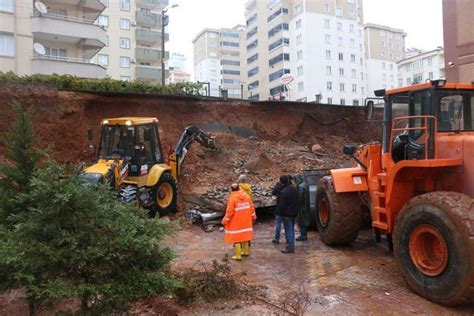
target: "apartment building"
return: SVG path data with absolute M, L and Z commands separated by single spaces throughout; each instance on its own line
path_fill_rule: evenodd
M 169 71 L 168 83 L 179 83 L 190 82 L 191 78 L 191 74 L 185 71 L 187 59 L 184 54 L 175 52 L 171 53 L 171 54 L 167 64 Z
M 403 30 L 381 25 L 371 24 L 369 23 L 364 25 L 365 39 L 368 91 L 367 95 L 370 97 L 375 97 L 374 90 L 383 89 L 392 89 L 398 86 L 398 69 L 397 62 L 404 58 L 405 44 L 405 40 L 406 34 Z
M 458 0 L 443 0 L 443 13 L 444 35 L 445 62 L 446 76 L 447 80 L 453 82 L 462 82 L 469 83 L 474 81 L 474 30 L 473 26 L 474 16 L 474 1 Z
M 358 105 L 362 103 L 366 93 L 366 80 L 362 4 L 362 0 L 271 0 L 265 1 L 251 0 L 246 3 L 247 43 L 247 60 L 249 91 L 252 99 L 280 99 L 283 93 L 285 98 L 291 100 L 324 102 L 333 104 Z M 289 72 L 295 79 L 287 86 L 282 84 L 279 79 Z
M 423 52 L 419 49 L 417 54 L 414 54 L 414 49 L 408 58 L 398 61 L 398 86 L 402 86 L 425 82 L 426 80 L 441 79 L 445 79 L 445 70 L 444 51 L 442 47 L 439 47 L 434 50 Z
M 105 5 L 99 0 L 77 1 L 55 0 L 44 0 L 39 11 L 31 0 L 1 0 L 0 5 L 0 71 L 12 71 L 21 75 L 36 73 L 41 74 L 67 74 L 87 78 L 102 78 L 106 76 L 106 67 L 93 63 L 93 59 L 97 52 L 106 45 L 106 29 L 93 23 L 105 9 Z
M 227 95 L 230 98 L 241 98 L 243 96 L 245 99 L 247 95 L 243 88 L 246 83 L 243 48 L 245 44 L 245 27 L 240 24 L 232 28 L 210 29 L 207 28 L 203 30 L 193 39 L 194 61 L 194 72 L 195 80 L 204 83 L 210 83 L 210 96 L 223 96 Z
M 102 0 L 107 7 L 95 22 L 107 30 L 107 44 L 97 56 L 97 63 L 107 68 L 107 75 L 114 79 L 118 79 L 126 81 L 135 80 L 160 83 L 162 79 L 161 61 L 162 57 L 162 17 L 161 12 L 168 4 L 169 0 Z M 165 42 L 169 40 L 169 35 L 165 32 Z M 165 51 L 165 60 L 169 58 L 169 53 Z M 165 77 L 169 75 L 166 69 Z

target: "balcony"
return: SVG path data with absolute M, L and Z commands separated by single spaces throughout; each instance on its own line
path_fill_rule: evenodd
M 86 59 L 80 59 L 67 57 L 49 56 L 37 56 L 32 58 L 32 73 L 36 74 L 53 75 L 51 74 L 70 75 L 82 78 L 87 78 L 98 79 L 106 77 L 106 69 L 100 65 L 92 63 Z
M 137 80 L 144 81 L 161 81 L 162 77 L 162 72 L 161 68 L 141 65 L 137 65 L 135 69 L 135 75 Z M 166 70 L 165 75 L 167 77 L 169 76 L 169 72 L 170 71 Z
M 81 19 L 69 16 L 65 16 L 50 14 L 43 14 L 35 13 L 35 15 L 32 19 L 32 32 L 35 40 L 41 40 L 71 44 L 75 44 L 84 49 L 84 58 L 92 58 L 101 48 L 105 46 L 106 40 L 106 31 L 100 26 L 92 24 L 92 20 Z
M 71 9 L 71 6 L 78 8 L 82 11 L 82 16 L 88 19 L 94 20 L 107 8 L 106 4 L 111 0 L 42 0 L 47 6 L 56 7 L 67 6 Z
M 141 29 L 137 28 L 135 32 L 136 37 L 136 41 L 153 44 L 154 43 L 161 43 L 161 32 L 148 29 Z M 169 41 L 169 34 L 165 32 L 165 41 Z
M 146 11 L 137 10 L 136 13 L 136 22 L 138 26 L 144 26 L 148 27 L 161 28 L 161 15 L 159 14 Z
M 152 10 L 159 10 L 166 7 L 169 3 L 169 1 L 167 0 L 137 0 L 137 7 L 142 8 L 144 8 Z
M 162 55 L 161 50 L 154 49 L 150 48 L 141 47 L 137 47 L 135 50 L 135 58 L 136 60 L 148 62 L 161 61 Z M 169 57 L 169 52 L 165 52 L 165 59 L 166 61 Z

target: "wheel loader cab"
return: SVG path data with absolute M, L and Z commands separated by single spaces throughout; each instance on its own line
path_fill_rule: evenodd
M 105 120 L 102 123 L 99 150 L 99 158 L 107 160 L 118 158 L 131 164 L 127 174 L 132 177 L 138 177 L 147 175 L 152 166 L 156 164 L 160 164 L 164 162 L 157 122 L 143 120 L 139 121 L 125 120 L 121 121 Z

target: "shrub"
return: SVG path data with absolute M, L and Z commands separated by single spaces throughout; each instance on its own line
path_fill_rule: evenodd
M 31 84 L 29 83 L 49 84 L 53 85 L 57 88 L 63 90 L 93 91 L 106 92 L 118 92 L 141 93 L 174 94 L 194 96 L 201 96 L 202 85 L 190 82 L 173 84 L 169 84 L 164 87 L 161 84 L 137 81 L 133 81 L 127 82 L 108 78 L 100 79 L 83 79 L 68 75 L 42 75 L 38 74 L 27 76 L 19 76 L 12 72 L 4 73 L 0 71 L 0 82 L 16 83 Z
M 144 214 L 130 205 L 119 202 L 107 186 L 90 187 L 84 185 L 79 176 L 64 176 L 67 172 L 64 166 L 49 161 L 45 167 L 36 171 L 30 182 L 28 194 L 20 193 L 17 197 L 16 203 L 27 206 L 27 211 L 10 216 L 14 228 L 7 234 L 0 230 L 0 269 L 0 278 L 5 288 L 25 287 L 31 307 L 58 299 L 80 297 L 82 310 L 91 310 L 95 312 L 106 312 L 126 309 L 129 303 L 139 298 L 149 296 L 155 293 L 170 293 L 174 288 L 177 281 L 166 271 L 173 256 L 170 249 L 162 246 L 162 238 L 171 232 L 171 226 L 159 220 L 151 220 Z

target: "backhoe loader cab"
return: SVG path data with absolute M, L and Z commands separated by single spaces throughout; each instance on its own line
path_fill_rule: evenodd
M 435 302 L 451 305 L 473 301 L 474 297 L 474 198 L 474 85 L 447 83 L 442 79 L 425 83 L 386 91 L 378 90 L 375 95 L 383 98 L 385 104 L 382 131 L 382 142 L 364 146 L 354 154 L 354 147 L 346 146 L 345 152 L 355 158 L 356 162 L 352 168 L 330 170 L 330 175 L 319 180 L 316 196 L 316 209 L 317 223 L 322 241 L 330 245 L 349 243 L 357 238 L 361 222 L 362 211 L 369 208 L 373 227 L 378 242 L 384 234 L 392 247 L 404 276 L 411 288 L 419 294 Z M 366 113 L 371 113 L 372 109 L 368 108 Z
M 88 183 L 109 183 L 113 189 L 117 191 L 121 199 L 125 202 L 134 203 L 149 210 L 150 215 L 154 216 L 158 212 L 161 216 L 176 210 L 177 181 L 182 162 L 191 143 L 195 140 L 205 147 L 215 149 L 213 138 L 209 136 L 198 128 L 192 125 L 186 128 L 172 152 L 165 159 L 161 145 L 157 118 L 144 117 L 125 117 L 123 118 L 112 118 L 102 120 L 100 128 L 100 138 L 97 152 L 98 156 L 98 162 L 84 170 L 84 177 Z M 89 132 L 90 139 L 93 133 Z

